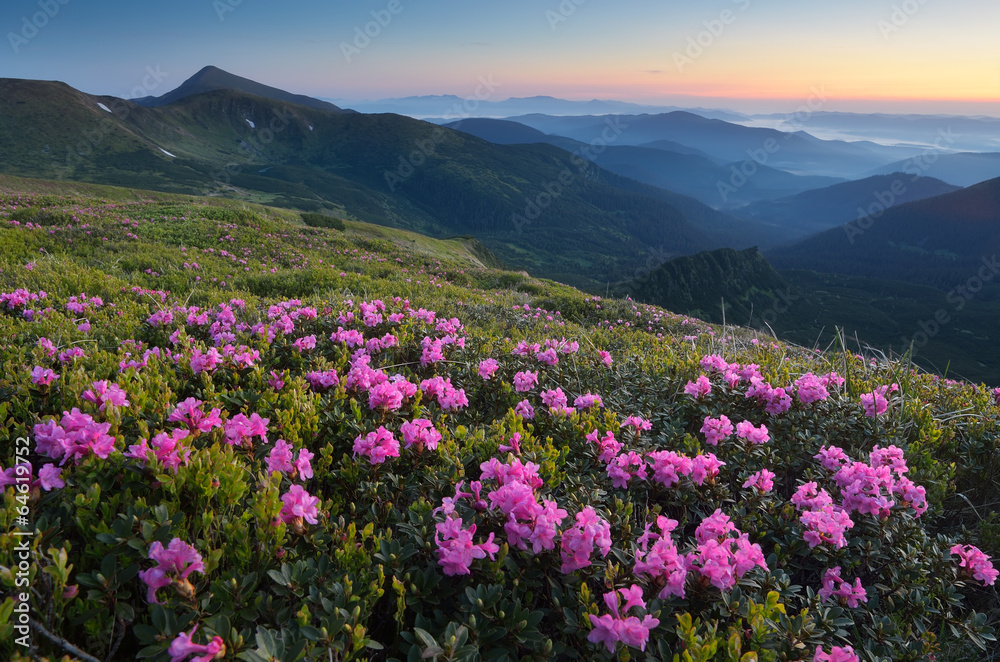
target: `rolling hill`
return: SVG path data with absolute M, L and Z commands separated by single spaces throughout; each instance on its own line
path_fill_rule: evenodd
M 803 269 L 848 275 L 898 280 L 937 287 L 949 292 L 979 279 L 991 281 L 998 273 L 991 266 L 1000 248 L 1000 177 L 962 190 L 893 207 L 884 212 L 867 216 L 785 247 L 776 248 L 766 252 L 768 258 L 778 269 Z
M 698 228 L 669 200 L 672 194 L 620 177 L 551 145 L 495 145 L 469 135 L 401 116 L 336 112 L 230 90 L 195 93 L 163 106 L 149 107 L 110 97 L 90 96 L 59 83 L 0 79 L 0 134 L 3 138 L 0 169 L 10 174 L 79 180 L 186 193 L 210 193 L 340 215 L 440 236 L 475 235 L 508 264 L 589 288 L 627 276 L 655 249 L 657 254 L 675 256 L 724 245 Z M 683 201 L 689 210 L 710 219 L 713 211 L 690 200 Z
M 779 226 L 789 241 L 824 231 L 849 222 L 870 213 L 876 213 L 880 207 L 889 207 L 956 191 L 960 188 L 930 177 L 912 177 L 903 173 L 874 176 L 859 180 L 840 183 L 827 187 L 807 191 L 783 198 L 756 202 L 740 209 L 736 213 L 740 216 L 760 222 Z

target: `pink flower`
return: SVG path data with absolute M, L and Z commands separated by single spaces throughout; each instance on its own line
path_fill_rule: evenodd
M 550 347 L 551 348 L 535 353 L 535 359 L 544 364 L 551 366 L 557 365 L 559 360 L 556 350 Z
M 633 571 L 634 575 L 646 575 L 662 588 L 657 597 L 664 599 L 672 595 L 683 598 L 685 594 L 685 583 L 690 565 L 689 557 L 679 553 L 669 533 L 678 526 L 678 522 L 663 516 L 657 516 L 656 524 L 660 531 L 659 537 L 653 533 L 651 524 L 646 525 L 644 534 L 639 538 L 639 548 L 635 551 Z
M 442 436 L 436 429 L 431 421 L 427 419 L 418 418 L 411 421 L 407 421 L 402 424 L 401 429 L 405 448 L 416 446 L 418 452 L 426 448 L 432 450 L 436 449 Z
M 354 455 L 362 455 L 369 458 L 371 465 L 384 463 L 388 457 L 399 457 L 399 443 L 385 427 L 380 426 L 377 430 L 369 433 L 363 437 L 359 435 L 355 440 L 353 450 Z
M 849 607 L 854 608 L 858 606 L 859 601 L 867 601 L 866 590 L 862 587 L 860 578 L 856 578 L 853 586 L 841 578 L 841 567 L 837 566 L 826 570 L 822 580 L 822 586 L 818 593 L 824 601 L 834 596 L 842 603 Z
M 62 469 L 53 464 L 47 464 L 38 471 L 38 478 L 42 488 L 46 491 L 51 491 L 52 489 L 65 487 L 65 483 L 61 476 Z
M 673 451 L 660 450 L 651 452 L 646 455 L 653 460 L 653 480 L 668 488 L 678 483 L 682 476 L 690 476 L 693 469 L 693 461 L 688 457 Z
M 523 371 L 515 374 L 513 382 L 516 392 L 528 392 L 538 384 L 538 376 L 537 372 Z
M 339 385 L 339 377 L 335 369 L 323 371 L 311 371 L 304 376 L 314 390 L 325 390 L 335 386 Z M 283 387 L 284 382 L 276 377 L 272 377 Z M 280 391 L 280 387 L 276 384 L 271 385 Z
M 701 431 L 705 435 L 707 444 L 714 446 L 729 437 L 733 433 L 734 428 L 729 418 L 723 414 L 719 418 L 705 417 Z
M 541 394 L 542 403 L 551 408 L 565 407 L 568 403 L 567 397 L 563 392 L 561 388 L 557 388 L 544 391 Z
M 821 465 L 826 469 L 830 471 L 838 471 L 841 467 L 850 462 L 850 459 L 841 448 L 834 446 L 827 447 L 823 445 L 818 454 L 812 457 L 821 461 Z
M 626 488 L 630 479 L 635 478 L 643 480 L 646 478 L 646 464 L 642 456 L 633 451 L 629 451 L 618 456 L 609 462 L 606 469 L 608 475 L 612 478 L 614 487 L 619 488 Z
M 736 425 L 736 431 L 738 437 L 746 440 L 752 444 L 758 445 L 768 442 L 770 439 L 766 425 L 761 424 L 758 428 L 748 421 L 742 421 Z
M 628 589 L 621 589 L 604 594 L 604 601 L 611 613 L 599 617 L 593 614 L 588 615 L 593 628 L 588 635 L 588 641 L 597 644 L 603 644 L 612 654 L 618 641 L 644 651 L 651 630 L 658 626 L 660 621 L 646 614 L 641 622 L 637 616 L 622 617 L 620 612 L 626 612 L 633 607 L 645 608 L 645 603 L 642 599 L 642 589 L 634 584 Z M 619 592 L 627 599 L 625 605 L 619 609 Z
M 485 542 L 477 544 L 473 543 L 473 537 L 477 526 L 471 525 L 467 528 L 462 527 L 463 521 L 457 517 L 448 517 L 445 522 L 436 524 L 435 542 L 437 546 L 438 562 L 446 576 L 471 575 L 471 564 L 474 559 L 481 559 L 489 556 L 491 560 L 495 559 L 495 555 L 499 550 L 499 546 L 493 542 L 494 534 L 490 533 L 488 538 Z
M 217 348 L 213 347 L 203 353 L 199 348 L 194 348 L 190 361 L 191 370 L 196 374 L 203 372 L 212 372 L 220 362 L 222 358 Z
M 743 483 L 742 487 L 747 488 L 751 487 L 765 493 L 770 492 L 773 488 L 773 480 L 776 474 L 765 468 L 753 474 Z
M 832 505 L 826 505 L 822 509 L 803 512 L 800 520 L 807 530 L 802 534 L 811 549 L 823 543 L 828 543 L 837 549 L 846 546 L 847 542 L 844 533 L 855 525 L 846 511 L 834 509 Z
M 309 335 L 297 339 L 292 343 L 296 350 L 300 352 L 311 350 L 316 347 L 316 339 L 315 335 Z
M 187 426 L 192 433 L 196 431 L 206 432 L 223 425 L 220 415 L 220 408 L 213 408 L 207 416 L 201 407 L 204 403 L 194 398 L 190 397 L 178 404 L 168 417 L 168 421 L 181 423 Z
M 168 652 L 171 656 L 170 662 L 183 662 L 194 654 L 193 662 L 209 662 L 214 659 L 225 657 L 226 647 L 223 640 L 220 636 L 216 636 L 206 645 L 193 644 L 192 638 L 197 630 L 197 625 L 188 632 L 181 632 L 171 643 Z
M 575 525 L 563 532 L 561 544 L 562 572 L 566 574 L 591 565 L 590 558 L 595 546 L 600 550 L 603 557 L 607 556 L 611 549 L 610 524 L 598 516 L 591 506 L 586 506 L 581 512 L 577 513 Z
M 799 399 L 802 404 L 807 405 L 817 401 L 822 401 L 827 399 L 829 395 L 826 386 L 821 378 L 817 377 L 810 372 L 796 380 L 797 394 Z
M 241 413 L 225 422 L 224 428 L 226 441 L 229 445 L 240 446 L 245 442 L 252 446 L 253 437 L 259 437 L 262 442 L 266 442 L 267 427 L 270 419 L 260 417 L 257 413 L 253 413 L 248 417 Z
M 601 396 L 589 393 L 587 393 L 577 397 L 574 401 L 574 407 L 578 409 L 588 409 L 594 407 L 603 407 L 603 402 Z
M 885 394 L 891 387 L 884 385 L 869 393 L 862 394 L 860 399 L 866 415 L 868 417 L 874 418 L 882 414 L 887 410 L 888 404 Z
M 990 561 L 990 557 L 973 545 L 964 545 L 956 544 L 950 550 L 950 554 L 960 556 L 959 566 L 963 573 L 983 582 L 984 585 L 993 585 L 999 573 Z
M 39 366 L 35 366 L 31 371 L 31 380 L 35 385 L 48 387 L 57 380 L 60 378 L 53 370 Z
M 620 425 L 621 428 L 630 427 L 634 427 L 637 435 L 643 431 L 647 431 L 651 429 L 651 422 L 638 416 L 633 415 L 626 418 Z
M 387 411 L 396 411 L 402 406 L 404 398 L 403 394 L 395 383 L 387 381 L 372 387 L 369 391 L 369 410 L 380 409 Z
M 851 646 L 841 647 L 834 646 L 829 654 L 823 652 L 822 647 L 817 646 L 813 662 L 860 662 L 858 657 Z
M 707 480 L 711 481 L 718 475 L 720 468 L 727 463 L 719 461 L 713 453 L 707 453 L 705 454 L 700 454 L 692 458 L 691 472 L 690 476 L 692 481 L 697 485 L 701 485 Z
M 704 355 L 699 363 L 702 368 L 711 372 L 724 373 L 729 369 L 729 365 L 721 356 L 715 355 Z
M 311 496 L 306 490 L 299 485 L 292 485 L 287 493 L 282 495 L 283 506 L 279 516 L 284 523 L 291 524 L 296 528 L 301 527 L 302 520 L 310 524 L 317 524 L 319 498 Z
M 194 590 L 187 578 L 193 572 L 204 573 L 204 564 L 201 556 L 193 546 L 175 537 L 165 549 L 159 541 L 153 542 L 150 547 L 148 557 L 157 562 L 157 566 L 139 573 L 139 577 L 148 585 L 147 602 L 159 604 L 155 594 L 157 590 L 177 582 L 178 591 L 185 597 L 193 597 Z
M 534 419 L 535 415 L 534 409 L 527 399 L 518 402 L 514 410 L 517 416 L 526 420 L 530 420 Z
M 613 361 L 612 356 L 609 352 L 602 350 L 598 350 L 598 354 L 602 363 L 607 367 L 611 366 Z
M 685 393 L 695 400 L 698 400 L 710 394 L 711 390 L 711 384 L 709 380 L 706 376 L 702 375 L 697 378 L 697 380 L 687 382 L 684 388 Z
M 98 405 L 99 411 L 105 411 L 108 406 L 115 407 L 122 407 L 130 405 L 126 393 L 117 383 L 110 383 L 105 380 L 92 382 L 92 389 L 85 390 L 81 395 L 82 399 L 89 401 Z
M 488 358 L 479 363 L 478 371 L 479 375 L 482 379 L 487 381 L 490 380 L 499 368 L 499 364 L 496 359 Z
M 818 487 L 817 482 L 808 482 L 798 487 L 790 502 L 799 510 L 819 510 L 825 507 L 832 505 L 833 501 L 827 491 Z
M 275 443 L 266 460 L 267 468 L 268 473 L 289 473 L 293 470 L 292 461 L 293 457 L 292 448 L 285 440 L 279 439 Z

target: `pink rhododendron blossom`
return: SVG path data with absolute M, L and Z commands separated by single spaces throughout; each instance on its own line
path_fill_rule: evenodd
M 436 429 L 431 421 L 427 419 L 420 418 L 404 422 L 401 427 L 401 431 L 405 448 L 415 447 L 418 452 L 426 448 L 430 450 L 435 450 L 442 437 L 441 433 Z
M 194 349 L 190 360 L 190 364 L 192 371 L 196 374 L 203 372 L 211 372 L 217 367 L 222 357 L 217 348 L 213 347 L 204 352 L 197 348 Z
M 542 403 L 551 408 L 565 407 L 568 403 L 567 397 L 560 387 L 555 389 L 547 390 L 541 393 Z
M 696 530 L 695 537 L 699 544 L 703 543 L 711 539 L 716 539 L 721 540 L 727 538 L 729 533 L 736 531 L 736 527 L 728 516 L 722 513 L 721 509 L 716 509 L 712 514 L 703 519 Z
M 300 352 L 308 351 L 314 349 L 316 346 L 316 339 L 315 335 L 308 335 L 297 339 L 292 343 L 296 350 Z
M 826 400 L 829 396 L 826 386 L 821 378 L 814 375 L 810 372 L 796 380 L 795 384 L 797 388 L 797 396 L 802 404 L 808 405 L 814 402 Z
M 586 435 L 586 441 L 593 443 L 597 446 L 598 458 L 603 462 L 607 463 L 617 456 L 622 448 L 622 444 L 615 439 L 614 435 L 610 430 L 606 432 L 604 437 L 599 437 L 599 433 L 596 429 Z
M 591 565 L 590 558 L 596 545 L 605 558 L 611 550 L 610 524 L 598 516 L 591 506 L 587 506 L 575 516 L 576 524 L 563 532 L 561 543 L 562 572 L 566 574 Z
M 626 418 L 620 425 L 621 428 L 632 427 L 634 428 L 637 435 L 644 431 L 649 431 L 652 426 L 650 421 L 638 416 L 633 415 Z
M 742 486 L 744 488 L 754 488 L 765 493 L 770 492 L 774 487 L 773 480 L 776 474 L 765 468 L 749 476 Z
M 104 412 L 108 406 L 115 407 L 126 407 L 130 404 L 125 391 L 117 383 L 110 383 L 105 380 L 92 382 L 92 388 L 85 391 L 81 394 L 81 398 L 90 402 L 97 404 L 99 411 Z
M 729 369 L 729 365 L 721 356 L 715 355 L 704 355 L 699 363 L 702 368 L 710 372 L 720 373 L 724 373 Z
M 526 420 L 532 420 L 535 416 L 535 411 L 531 404 L 525 399 L 516 404 L 514 411 L 517 416 Z
M 833 500 L 825 489 L 819 488 L 817 482 L 808 482 L 798 487 L 790 502 L 799 510 L 818 510 L 833 504 Z
M 89 414 L 83 414 L 77 407 L 68 412 L 64 411 L 61 419 L 58 425 L 53 419 L 33 426 L 36 443 L 36 451 L 41 455 L 54 459 L 61 459 L 61 466 L 70 461 L 77 463 L 91 455 L 105 460 L 115 449 L 115 438 L 109 435 L 111 423 L 96 423 Z
M 857 607 L 860 601 L 867 601 L 866 591 L 861 584 L 860 578 L 856 578 L 853 585 L 841 578 L 841 566 L 836 566 L 826 570 L 822 579 L 822 586 L 818 593 L 824 601 L 835 596 L 841 604 L 853 608 Z
M 168 421 L 181 423 L 188 427 L 189 431 L 207 432 L 223 425 L 220 415 L 220 408 L 213 408 L 207 415 L 202 409 L 203 402 L 194 398 L 190 397 L 178 404 L 168 417 Z
M 186 662 L 191 655 L 195 656 L 188 662 L 210 662 L 211 660 L 224 658 L 226 653 L 226 647 L 223 639 L 219 635 L 214 636 L 209 643 L 204 645 L 194 644 L 192 639 L 198 628 L 197 624 L 188 632 L 182 632 L 173 639 L 167 653 L 171 655 L 170 662 Z
M 372 387 L 369 391 L 369 410 L 380 409 L 386 411 L 396 411 L 402 406 L 404 399 L 404 394 L 395 383 L 387 381 Z
M 617 456 L 608 463 L 606 469 L 608 476 L 612 478 L 613 486 L 617 488 L 626 488 L 630 479 L 635 478 L 642 480 L 646 479 L 646 470 L 647 466 L 642 456 L 634 451 L 630 451 Z
M 758 566 L 767 571 L 768 569 L 759 544 L 750 543 L 747 535 L 739 531 L 727 516 L 718 509 L 703 520 L 696 531 L 697 551 L 689 557 L 690 568 L 699 573 L 703 580 L 722 590 L 728 590 L 746 573 Z
M 812 662 L 860 662 L 859 657 L 854 653 L 854 649 L 850 646 L 842 647 L 834 646 L 829 654 L 825 653 L 821 647 L 818 645 Z
M 158 563 L 156 567 L 140 572 L 139 577 L 148 585 L 147 601 L 159 603 L 155 594 L 158 589 L 177 582 L 179 592 L 185 597 L 193 597 L 193 588 L 187 579 L 192 572 L 204 573 L 204 564 L 201 556 L 194 547 L 175 536 L 166 548 L 158 541 L 153 542 L 150 547 L 148 557 Z
M 612 356 L 609 352 L 602 350 L 598 350 L 598 354 L 601 361 L 603 365 L 607 367 L 611 366 L 613 361 Z
M 478 368 L 478 374 L 482 379 L 487 381 L 492 378 L 499 368 L 499 364 L 496 359 L 488 358 L 480 362 Z
M 1000 572 L 994 566 L 990 561 L 990 557 L 973 545 L 966 545 L 956 544 L 950 550 L 950 555 L 956 555 L 960 557 L 959 567 L 963 573 L 980 581 L 985 585 L 993 585 Z
M 53 370 L 39 366 L 36 366 L 32 368 L 30 375 L 32 383 L 38 386 L 43 386 L 47 387 L 59 379 L 59 375 L 54 372 Z
M 239 446 L 245 443 L 252 446 L 253 437 L 258 437 L 262 442 L 266 442 L 267 428 L 270 419 L 261 417 L 256 413 L 252 413 L 249 418 L 241 413 L 227 420 L 224 425 L 224 432 L 227 444 Z
M 634 606 L 644 610 L 646 606 L 642 598 L 642 589 L 634 584 L 629 588 L 609 592 L 604 595 L 604 601 L 611 613 L 600 616 L 590 614 L 589 619 L 593 627 L 588 636 L 588 641 L 605 646 L 609 653 L 613 653 L 618 642 L 644 651 L 649 638 L 650 631 L 659 625 L 660 621 L 646 614 L 641 621 L 637 616 L 622 617 L 621 613 L 626 612 Z M 619 592 L 626 600 L 625 605 L 619 608 Z
M 493 560 L 500 547 L 493 542 L 494 534 L 490 533 L 486 541 L 478 544 L 473 543 L 473 539 L 476 529 L 476 525 L 471 525 L 467 528 L 462 527 L 463 521 L 457 517 L 449 517 L 443 522 L 436 524 L 435 542 L 437 546 L 438 564 L 442 567 L 444 574 L 450 576 L 467 575 L 471 574 L 471 564 L 473 560 L 488 557 Z
M 364 436 L 359 435 L 355 440 L 353 448 L 354 455 L 361 455 L 367 457 L 372 465 L 384 463 L 388 457 L 399 457 L 399 443 L 385 427 L 380 426 L 377 430 L 369 433 Z
M 874 418 L 887 412 L 888 402 L 884 395 L 891 387 L 883 385 L 869 393 L 862 394 L 860 398 L 866 417 Z
M 700 431 L 705 435 L 706 443 L 712 446 L 716 446 L 719 442 L 724 440 L 730 436 L 733 432 L 734 428 L 729 418 L 724 414 L 716 418 L 706 416 Z
M 822 509 L 803 512 L 799 519 L 806 528 L 803 537 L 811 549 L 822 543 L 830 544 L 835 548 L 843 548 L 847 543 L 844 533 L 854 525 L 847 512 L 837 509 L 830 505 L 826 505 Z
M 538 376 L 537 372 L 523 371 L 515 374 L 513 382 L 516 392 L 528 392 L 538 384 Z
M 336 369 L 330 369 L 325 371 L 311 371 L 305 374 L 305 378 L 313 389 L 318 391 L 322 390 L 326 390 L 335 386 L 339 385 L 340 381 Z M 273 387 L 280 390 L 280 387 L 276 387 L 272 384 Z M 282 380 L 282 387 L 284 383 Z
M 762 444 L 771 440 L 766 425 L 762 424 L 758 427 L 747 421 L 741 421 L 736 426 L 736 432 L 738 437 L 746 440 L 753 445 Z
M 65 483 L 61 476 L 62 468 L 50 463 L 43 466 L 38 472 L 38 479 L 41 486 L 45 491 L 50 491 L 54 489 L 65 487 Z
M 706 453 L 697 455 L 691 459 L 691 470 L 690 477 L 694 484 L 701 486 L 706 481 L 711 482 L 718 475 L 720 468 L 726 464 L 718 459 L 713 453 Z
M 703 375 L 698 377 L 695 381 L 691 381 L 687 382 L 684 388 L 685 393 L 694 399 L 698 400 L 710 394 L 711 390 L 711 384 L 709 380 L 706 376 Z
M 841 448 L 834 446 L 827 447 L 823 445 L 817 455 L 813 456 L 816 459 L 820 460 L 822 466 L 829 471 L 837 471 L 845 465 L 851 462 L 850 459 Z
M 318 510 L 319 498 L 312 496 L 300 485 L 292 485 L 287 493 L 281 496 L 283 506 L 279 516 L 283 523 L 291 524 L 299 532 L 302 528 L 302 521 L 315 525 L 318 521 Z
M 660 450 L 648 453 L 647 456 L 653 460 L 653 480 L 667 488 L 671 487 L 679 482 L 682 476 L 690 476 L 693 470 L 693 462 L 691 458 L 673 451 Z
M 578 409 L 588 409 L 594 407 L 603 407 L 603 402 L 601 396 L 590 393 L 586 393 L 575 398 L 574 403 L 574 407 Z
M 655 584 L 662 587 L 657 597 L 664 599 L 672 595 L 683 598 L 685 594 L 685 583 L 690 565 L 689 557 L 679 553 L 669 533 L 678 526 L 678 522 L 663 516 L 657 516 L 656 525 L 660 531 L 659 535 L 652 533 L 652 524 L 647 523 L 644 534 L 639 538 L 639 546 L 635 552 L 633 573 L 638 576 L 645 575 L 651 578 Z
M 541 363 L 551 366 L 557 365 L 559 360 L 556 350 L 553 348 L 549 348 L 535 354 L 535 358 Z

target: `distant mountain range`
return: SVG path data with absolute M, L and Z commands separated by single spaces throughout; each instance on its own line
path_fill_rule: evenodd
M 626 113 L 660 113 L 683 109 L 677 106 L 663 105 L 645 105 L 613 100 L 574 101 L 547 96 L 519 97 L 493 100 L 502 94 L 502 82 L 494 82 L 487 77 L 474 84 L 476 95 L 468 98 L 451 95 L 435 95 L 415 96 L 367 101 L 328 99 L 365 113 L 394 113 L 444 123 L 467 117 L 487 117 L 500 118 L 535 113 L 558 115 L 596 115 Z M 703 116 L 727 120 L 738 120 L 747 119 L 746 115 L 728 110 L 704 108 L 686 108 Z
M 251 86 L 268 97 L 237 90 L 197 91 L 214 80 L 234 80 L 208 68 L 167 96 L 177 99 L 164 105 L 143 105 L 111 97 L 90 96 L 60 83 L 0 79 L 0 171 L 27 176 L 71 179 L 180 192 L 211 193 L 342 215 L 440 236 L 474 234 L 507 263 L 541 275 L 594 288 L 632 273 L 651 254 L 674 256 L 726 245 L 750 246 L 757 240 L 753 232 L 740 232 L 755 225 L 727 217 L 690 198 L 621 177 L 552 145 L 495 145 L 466 134 L 398 115 L 368 115 L 290 102 L 286 92 Z M 238 77 L 233 85 L 249 87 Z
M 930 177 L 913 177 L 904 173 L 895 173 L 840 183 L 827 187 L 807 191 L 783 198 L 759 201 L 738 210 L 738 215 L 748 219 L 775 225 L 781 229 L 786 243 L 842 225 L 871 214 L 878 214 L 882 209 L 955 191 L 961 188 Z
M 982 296 L 981 290 L 987 284 L 1000 291 L 1000 267 L 996 261 L 1000 253 L 1000 177 L 947 194 L 907 203 L 862 217 L 847 224 L 813 236 L 791 245 L 766 251 L 767 258 L 780 269 L 802 269 L 875 278 L 889 279 L 937 287 L 949 291 L 976 279 L 982 281 L 972 294 Z
M 743 163 L 730 163 L 710 156 L 699 149 L 668 140 L 658 140 L 636 146 L 614 144 L 598 149 L 586 142 L 559 135 L 549 134 L 512 120 L 471 118 L 444 125 L 498 144 L 523 144 L 542 143 L 553 144 L 595 162 L 603 168 L 641 182 L 694 197 L 712 207 L 725 209 L 739 207 L 753 201 L 775 198 L 843 181 L 838 178 L 796 175 L 764 165 L 754 164 L 752 177 L 746 177 L 742 172 Z

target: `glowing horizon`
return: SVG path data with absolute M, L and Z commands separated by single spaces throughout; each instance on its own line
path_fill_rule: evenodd
M 287 6 L 226 0 L 153 0 L 143 4 L 103 0 L 110 12 L 68 2 L 34 31 L 26 23 L 39 10 L 36 0 L 12 0 L 0 8 L 0 33 L 5 35 L 2 76 L 62 80 L 85 92 L 129 96 L 149 65 L 170 73 L 149 94 L 162 95 L 207 64 L 283 89 L 323 98 L 358 100 L 441 94 L 471 97 L 481 76 L 501 82 L 492 99 L 542 95 L 570 99 L 611 99 L 656 105 L 728 105 L 745 112 L 790 112 L 821 88 L 827 98 L 823 108 L 847 111 L 976 114 L 1000 116 L 1000 92 L 995 84 L 1000 55 L 993 28 L 1000 20 L 1000 5 L 983 5 L 976 0 L 953 0 L 948 4 L 919 0 L 873 3 L 869 0 L 843 0 L 834 6 L 803 3 L 777 5 L 756 0 L 707 0 L 697 3 L 643 0 L 617 4 L 595 0 L 513 0 L 501 6 L 440 0 L 430 7 L 407 0 L 378 0 L 348 5 L 306 0 Z

